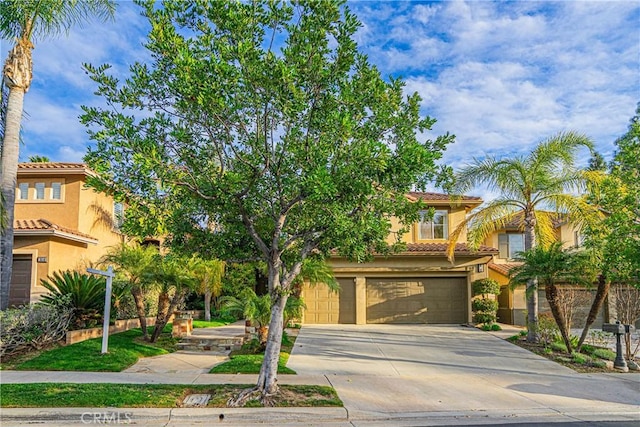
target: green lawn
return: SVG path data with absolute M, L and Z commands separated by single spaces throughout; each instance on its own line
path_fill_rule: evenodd
M 165 354 L 175 351 L 175 346 L 178 340 L 171 337 L 171 324 L 167 324 L 156 343 L 149 343 L 142 340 L 142 333 L 140 329 L 134 329 L 109 336 L 108 354 L 101 354 L 102 338 L 97 338 L 66 346 L 44 351 L 32 358 L 10 366 L 11 369 L 22 370 L 80 371 L 113 372 L 119 372 L 136 363 L 139 358 Z
M 202 328 L 215 327 L 224 326 L 229 324 L 235 322 L 235 319 L 231 318 L 227 319 L 217 319 L 209 321 L 199 320 L 193 320 L 193 328 Z
M 180 385 L 158 384 L 90 384 L 52 383 L 32 383 L 30 384 L 0 384 L 0 407 L 7 408 L 51 407 L 108 407 L 121 408 L 148 407 L 167 408 L 180 407 L 181 402 L 188 394 L 199 393 L 213 394 L 208 407 L 225 407 L 228 399 L 251 385 Z M 341 401 L 333 388 L 325 386 L 303 386 L 281 385 L 280 388 L 285 392 L 275 398 L 275 405 L 280 407 L 301 406 L 343 406 Z M 260 404 L 257 402 L 250 402 L 251 407 Z
M 257 343 L 254 339 L 254 341 L 247 343 L 239 350 L 230 352 L 230 360 L 221 364 L 214 366 L 209 373 L 226 374 L 258 374 L 263 361 L 264 356 L 263 352 L 259 351 L 257 347 Z M 283 334 L 282 345 L 278 363 L 278 374 L 297 374 L 294 370 L 286 367 L 295 339 Z

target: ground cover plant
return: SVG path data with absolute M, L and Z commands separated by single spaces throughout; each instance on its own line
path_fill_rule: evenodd
M 4 368 L 20 370 L 79 371 L 112 372 L 119 372 L 134 364 L 142 357 L 149 357 L 169 353 L 176 350 L 176 344 L 178 340 L 171 337 L 171 325 L 167 325 L 157 342 L 152 344 L 143 340 L 143 334 L 139 328 L 109 336 L 108 354 L 101 354 L 101 348 L 102 338 L 96 338 L 66 346 L 60 346 L 11 361 L 3 361 Z
M 192 385 L 158 384 L 92 384 L 58 383 L 33 383 L 29 384 L 0 384 L 0 408 L 33 407 L 101 407 L 123 408 L 146 407 L 159 407 L 168 408 L 181 407 L 184 399 L 191 394 L 211 394 L 212 398 L 207 407 L 226 407 L 229 399 L 248 385 Z M 281 385 L 281 392 L 272 403 L 278 407 L 342 406 L 342 402 L 333 388 L 327 386 L 307 385 Z M 260 401 L 251 401 L 249 406 L 261 406 Z
M 613 372 L 606 362 L 615 360 L 615 352 L 610 349 L 587 344 L 584 344 L 579 352 L 573 352 L 569 354 L 565 345 L 559 334 L 547 340 L 543 339 L 537 343 L 531 343 L 526 340 L 526 332 L 511 337 L 507 340 L 538 355 L 568 367 L 578 372 L 586 373 L 601 372 Z M 578 337 L 573 337 L 577 343 Z
M 233 351 L 229 354 L 230 360 L 221 364 L 214 366 L 209 373 L 228 374 L 255 374 L 259 373 L 264 357 L 264 348 L 257 339 L 255 339 L 244 344 L 241 349 Z M 281 349 L 278 362 L 278 374 L 295 374 L 297 373 L 286 366 L 296 338 L 289 336 L 285 331 L 283 334 Z

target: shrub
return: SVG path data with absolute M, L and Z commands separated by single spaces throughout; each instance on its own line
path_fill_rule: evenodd
M 550 348 L 555 351 L 562 352 L 566 353 L 567 351 L 566 345 L 564 343 L 558 342 L 551 342 L 549 345 Z
M 578 353 L 573 353 L 572 355 L 572 359 L 574 363 L 581 364 L 591 364 L 591 358 L 588 356 Z
M 600 349 L 595 349 L 592 354 L 595 357 L 602 359 L 613 361 L 616 357 L 616 353 L 612 350 L 599 348 Z
M 65 336 L 73 316 L 73 309 L 70 304 L 71 296 L 63 296 L 48 305 L 38 304 L 7 310 L 0 312 L 0 356 L 14 355 L 33 350 L 41 349 L 58 341 Z
M 546 346 L 554 341 L 554 337 L 558 334 L 559 330 L 555 321 L 553 317 L 550 313 L 540 313 L 538 321 L 538 333 L 539 339 L 542 344 Z
M 493 312 L 497 312 L 498 308 L 498 301 L 490 299 L 474 299 L 472 302 L 472 310 L 475 312 L 486 312 L 490 313 Z
M 486 278 L 484 279 L 475 280 L 472 284 L 473 295 L 486 295 L 491 294 L 496 295 L 500 294 L 500 285 L 497 281 L 493 279 Z
M 46 288 L 49 292 L 43 296 L 41 302 L 46 305 L 56 304 L 64 296 L 70 296 L 70 304 L 74 311 L 73 328 L 93 327 L 101 321 L 104 303 L 106 283 L 104 278 L 86 274 L 82 274 L 76 271 L 65 271 L 63 272 L 55 272 L 49 278 L 41 280 L 41 285 Z
M 491 330 L 494 331 L 498 331 L 502 330 L 501 326 L 497 324 L 492 324 L 491 326 Z
M 476 323 L 487 324 L 491 324 L 495 322 L 497 318 L 496 314 L 493 312 L 475 312 L 473 316 L 473 321 Z

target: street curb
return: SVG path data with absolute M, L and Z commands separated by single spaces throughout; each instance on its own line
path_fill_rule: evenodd
M 343 407 L 329 407 L 325 408 L 307 407 L 297 407 L 293 408 L 3 408 L 0 417 L 0 424 L 15 422 L 30 423 L 64 422 L 70 424 L 136 424 L 142 422 L 156 421 L 158 424 L 178 421 L 183 422 L 222 422 L 232 424 L 258 424 L 266 422 L 278 424 L 329 422 L 346 422 L 348 418 L 347 410 Z

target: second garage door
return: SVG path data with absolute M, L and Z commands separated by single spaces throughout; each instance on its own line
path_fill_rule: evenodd
M 306 307 L 303 321 L 307 324 L 355 324 L 355 291 L 353 278 L 347 279 L 337 279 L 341 288 L 341 292 L 331 292 L 326 285 L 305 286 L 302 294 Z
M 367 279 L 367 323 L 439 323 L 443 324 L 466 323 L 468 310 L 467 283 L 466 278 L 404 278 L 400 279 Z

